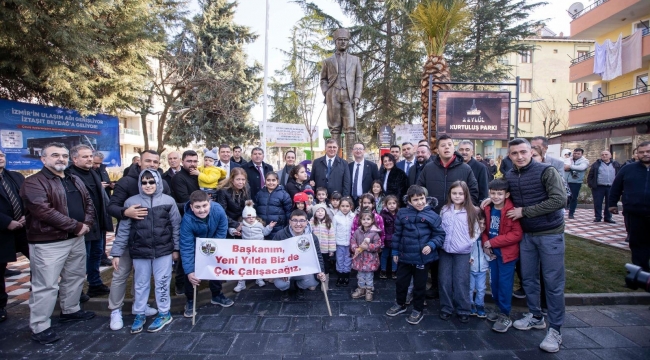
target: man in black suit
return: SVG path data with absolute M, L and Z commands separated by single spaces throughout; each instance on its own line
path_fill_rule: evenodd
M 23 183 L 24 179 L 23 175 L 14 171 L 10 171 L 6 169 L 6 156 L 4 149 L 0 148 L 0 322 L 7 320 L 7 313 L 5 309 L 7 304 L 8 296 L 5 290 L 5 271 L 8 263 L 16 261 L 16 252 L 20 252 L 24 255 L 29 258 L 29 253 L 26 236 L 25 225 L 25 213 L 22 200 L 19 194 L 19 190 Z
M 462 140 L 458 146 L 458 151 L 461 155 L 465 164 L 469 165 L 478 183 L 478 196 L 479 202 L 489 197 L 488 189 L 488 168 L 484 164 L 473 157 L 474 146 L 472 142 L 468 140 Z
M 329 138 L 326 142 L 326 155 L 315 160 L 312 165 L 312 169 L 310 177 L 310 183 L 313 188 L 323 187 L 327 188 L 329 195 L 336 191 L 342 194 L 342 196 L 349 196 L 351 188 L 351 179 L 348 164 L 341 158 L 337 156 L 339 147 L 336 141 Z
M 226 178 L 229 178 L 231 169 L 242 166 L 237 163 L 231 160 L 232 152 L 230 146 L 226 144 L 219 145 L 219 161 L 214 165 L 222 168 L 226 171 Z
M 255 199 L 256 194 L 260 191 L 265 184 L 265 175 L 269 172 L 273 172 L 273 167 L 263 161 L 264 157 L 263 149 L 256 147 L 251 150 L 251 160 L 241 167 L 246 171 L 250 192 L 251 199 Z
M 370 192 L 373 181 L 379 179 L 379 173 L 377 165 L 375 163 L 365 160 L 365 147 L 363 143 L 358 142 L 353 145 L 353 151 L 354 161 L 348 164 L 350 176 L 352 180 L 350 193 L 355 203 L 355 208 L 358 204 L 358 197 L 363 194 Z
M 418 178 L 422 170 L 427 163 L 431 161 L 431 154 L 429 146 L 425 142 L 418 145 L 416 153 L 416 160 L 415 165 L 410 168 L 408 173 L 407 173 L 409 181 L 409 186 L 416 184 Z

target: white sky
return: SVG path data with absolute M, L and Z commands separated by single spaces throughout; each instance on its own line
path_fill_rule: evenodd
M 269 45 L 269 66 L 268 73 L 270 77 L 283 66 L 284 58 L 279 49 L 288 49 L 288 38 L 291 28 L 299 19 L 302 15 L 302 11 L 299 6 L 287 0 L 270 0 Z M 256 42 L 247 46 L 246 51 L 248 55 L 249 61 L 257 60 L 260 64 L 264 63 L 264 40 L 266 11 L 266 0 L 239 0 L 239 5 L 234 19 L 236 23 L 248 26 L 259 36 Z M 562 31 L 565 36 L 569 36 L 569 24 L 571 19 L 566 11 L 573 1 L 561 0 L 546 0 L 548 5 L 541 7 L 530 17 L 534 19 L 549 19 L 547 26 L 558 35 Z M 345 23 L 345 18 L 337 3 L 332 0 L 317 0 L 316 2 L 324 11 Z M 255 122 L 262 121 L 263 115 L 261 98 L 259 104 L 254 108 L 251 115 Z M 324 114 L 319 121 L 319 128 L 322 129 L 325 124 Z M 582 0 L 585 6 L 591 1 Z M 271 116 L 271 109 L 268 109 L 268 116 Z M 319 113 L 321 109 L 316 109 L 315 114 Z M 321 98 L 317 103 L 323 103 Z

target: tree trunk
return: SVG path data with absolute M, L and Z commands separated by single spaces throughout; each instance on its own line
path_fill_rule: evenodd
M 447 82 L 451 81 L 449 66 L 443 56 L 429 55 L 425 63 L 423 69 L 423 74 L 421 78 L 421 92 L 423 133 L 425 140 L 428 136 L 429 128 L 428 120 L 429 98 L 429 75 L 433 75 L 432 101 L 431 106 L 432 111 L 431 130 L 431 136 L 428 140 L 432 151 L 435 149 L 437 134 L 437 118 L 436 114 L 437 96 L 438 91 L 451 89 L 450 84 L 435 84 L 435 82 Z

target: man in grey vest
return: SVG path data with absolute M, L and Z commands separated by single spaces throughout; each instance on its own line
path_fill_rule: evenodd
M 540 329 L 546 328 L 540 305 L 540 296 L 545 296 L 548 303 L 548 315 L 549 327 L 546 336 L 540 345 L 541 349 L 548 352 L 558 352 L 562 341 L 560 329 L 563 324 L 565 312 L 564 297 L 565 276 L 564 255 L 565 251 L 564 234 L 564 206 L 566 202 L 566 192 L 561 176 L 552 165 L 532 161 L 531 145 L 526 139 L 516 138 L 509 142 L 509 157 L 513 163 L 513 169 L 504 174 L 509 184 L 511 197 L 515 207 L 506 214 L 509 218 L 520 221 L 524 234 L 520 246 L 520 257 L 523 281 L 529 313 L 521 319 L 514 322 L 513 326 L 519 330 Z M 545 294 L 540 294 L 540 263 L 545 287 Z M 488 199 L 483 202 L 482 206 L 489 203 Z

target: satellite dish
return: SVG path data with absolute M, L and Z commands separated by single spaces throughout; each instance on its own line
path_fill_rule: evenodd
M 568 10 L 567 10 L 572 19 L 574 19 L 583 11 L 584 7 L 583 3 L 577 2 L 571 5 Z
M 592 93 L 589 91 L 584 91 L 580 93 L 579 93 L 577 97 L 578 102 L 583 104 L 590 100 L 591 100 Z

